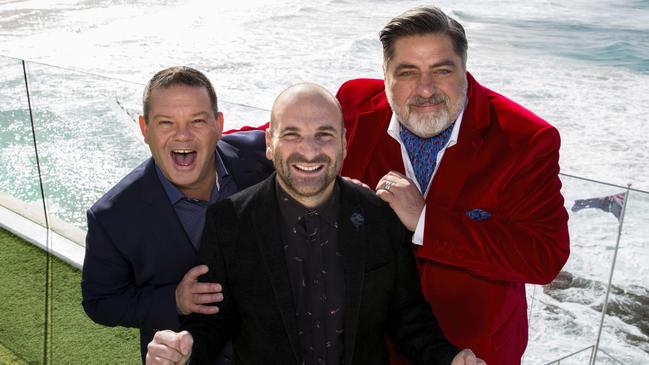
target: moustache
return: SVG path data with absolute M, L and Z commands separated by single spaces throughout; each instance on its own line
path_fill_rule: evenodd
M 441 94 L 437 94 L 439 95 L 434 95 L 430 97 L 426 98 L 420 96 L 416 96 L 412 98 L 410 104 L 416 106 L 424 105 L 429 104 L 438 104 L 443 103 L 447 104 L 449 100 L 448 96 Z
M 286 161 L 287 164 L 300 163 L 319 163 L 326 164 L 331 162 L 331 159 L 327 156 L 323 154 L 319 154 L 312 159 L 311 160 L 307 159 L 304 155 L 297 153 L 293 153 L 289 155 Z

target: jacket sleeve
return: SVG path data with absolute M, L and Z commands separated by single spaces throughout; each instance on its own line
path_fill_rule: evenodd
M 177 329 L 179 325 L 175 300 L 175 285 L 148 286 L 136 286 L 134 282 L 134 276 L 132 264 L 115 246 L 111 238 L 93 212 L 89 210 L 87 214 L 88 230 L 86 240 L 86 249 L 81 281 L 82 299 L 82 304 L 86 313 L 94 322 L 109 326 L 115 326 L 134 327 L 149 331 L 156 329 Z
M 194 313 L 181 317 L 181 330 L 185 330 L 191 333 L 194 342 L 190 360 L 190 364 L 202 364 L 213 363 L 238 326 L 239 319 L 227 278 L 227 269 L 223 255 L 222 246 L 226 243 L 221 239 L 217 238 L 217 234 L 224 230 L 233 229 L 236 225 L 235 212 L 217 209 L 231 203 L 230 199 L 219 203 L 208 210 L 203 236 L 199 252 L 199 262 L 209 267 L 209 272 L 198 279 L 202 282 L 218 282 L 222 285 L 223 301 L 217 304 L 220 312 L 212 315 L 206 315 Z M 217 216 L 222 224 L 217 229 L 216 224 Z
M 568 215 L 564 207 L 564 201 L 560 192 L 561 182 L 558 176 L 560 138 L 558 132 L 552 127 L 548 126 L 536 132 L 527 145 L 527 149 L 512 170 L 508 178 L 498 190 L 498 209 L 489 219 L 477 220 L 468 217 L 464 211 L 453 210 L 427 203 L 423 246 L 419 251 L 419 255 L 445 264 L 464 268 L 476 275 L 487 279 L 540 284 L 545 284 L 553 280 L 565 263 L 569 255 Z
M 431 364 L 448 365 L 460 350 L 449 343 L 443 334 L 429 305 L 422 294 L 420 281 L 410 243 L 405 238 L 405 229 L 394 214 L 390 211 L 392 218 L 387 227 L 391 227 L 390 237 L 396 250 L 395 258 L 397 274 L 393 290 L 394 294 L 390 303 L 388 318 L 388 332 L 401 351 L 410 361 L 413 365 L 424 364 Z

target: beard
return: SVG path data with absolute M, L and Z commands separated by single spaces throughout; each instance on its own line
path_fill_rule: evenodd
M 448 95 L 441 93 L 435 94 L 427 98 L 416 96 L 410 98 L 403 104 L 398 104 L 395 100 L 389 88 L 386 88 L 386 95 L 390 106 L 400 122 L 413 133 L 421 138 L 429 138 L 437 135 L 449 127 L 457 118 L 465 103 L 466 97 L 466 82 L 460 86 L 462 91 L 456 103 L 452 104 Z M 411 106 L 425 105 L 426 104 L 443 104 L 441 110 L 424 113 L 412 112 Z
M 341 165 L 343 153 L 341 149 L 337 154 L 335 163 L 326 155 L 320 154 L 310 160 L 306 159 L 303 155 L 294 152 L 285 159 L 280 153 L 274 153 L 273 160 L 277 175 L 282 181 L 288 193 L 294 197 L 302 197 L 309 198 L 314 197 L 324 192 L 329 185 L 335 180 Z M 295 176 L 292 172 L 291 164 L 292 165 L 298 163 L 316 163 L 323 164 L 324 173 L 314 174 L 314 176 Z

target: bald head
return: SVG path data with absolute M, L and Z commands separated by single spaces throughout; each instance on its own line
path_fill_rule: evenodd
M 266 131 L 267 157 L 272 160 L 276 170 L 278 182 L 282 189 L 303 205 L 309 207 L 315 207 L 322 203 L 332 193 L 335 180 L 346 153 L 346 145 L 340 105 L 335 97 L 324 88 L 315 84 L 305 83 L 289 87 L 277 97 L 272 108 L 270 128 Z
M 270 129 L 272 134 L 275 130 L 279 120 L 288 112 L 300 111 L 308 114 L 335 115 L 337 120 L 339 120 L 341 129 L 343 124 L 343 117 L 341 107 L 335 96 L 322 86 L 312 83 L 301 83 L 289 87 L 280 93 L 275 100 L 271 112 Z

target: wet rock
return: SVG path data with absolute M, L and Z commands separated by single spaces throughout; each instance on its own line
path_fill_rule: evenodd
M 616 317 L 625 323 L 638 328 L 643 335 L 617 329 L 616 331 L 629 342 L 649 353 L 649 289 L 637 286 L 630 286 L 626 288 L 612 285 L 607 308 L 607 315 Z M 562 271 L 553 282 L 543 288 L 545 294 L 563 303 L 576 303 L 586 305 L 596 311 L 601 312 L 607 288 L 607 283 L 578 277 L 567 271 Z

